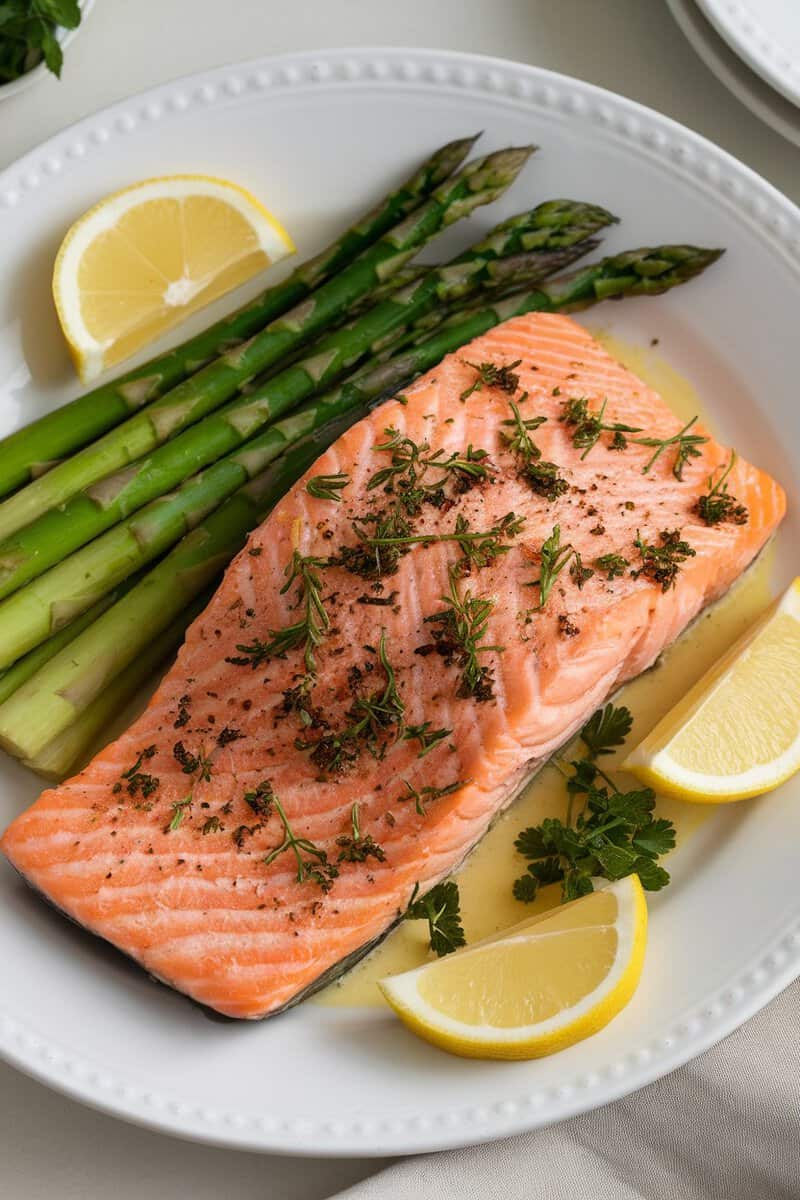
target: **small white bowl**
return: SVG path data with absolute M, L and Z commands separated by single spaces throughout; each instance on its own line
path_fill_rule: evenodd
M 43 60 L 33 68 L 15 80 L 0 85 L 0 100 L 8 98 L 19 93 L 37 81 L 43 79 L 49 72 Z M 77 28 L 71 30 L 59 26 L 55 35 L 64 50 L 82 30 L 94 4 L 94 0 L 80 0 L 81 22 Z

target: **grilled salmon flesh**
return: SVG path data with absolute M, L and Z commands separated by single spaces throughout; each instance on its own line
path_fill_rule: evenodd
M 696 424 L 697 442 L 659 445 L 683 426 L 658 395 L 617 362 L 575 321 L 555 314 L 513 318 L 458 352 L 344 434 L 277 506 L 233 563 L 141 718 L 76 777 L 45 793 L 5 831 L 1 848 L 26 879 L 65 913 L 139 962 L 150 974 L 223 1014 L 248 1019 L 273 1015 L 340 971 L 378 940 L 403 913 L 416 887 L 423 893 L 457 867 L 529 775 L 576 731 L 616 688 L 649 667 L 697 614 L 740 575 L 774 531 L 784 512 L 784 493 L 771 477 L 738 457 L 727 479 L 725 512 L 702 501 L 732 455 Z

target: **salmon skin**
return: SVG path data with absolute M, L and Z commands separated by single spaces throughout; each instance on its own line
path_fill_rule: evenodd
M 731 455 L 709 435 L 675 478 L 676 446 L 668 446 L 645 474 L 654 450 L 633 438 L 670 438 L 682 425 L 658 395 L 617 362 L 578 324 L 558 314 L 514 318 L 468 345 L 345 433 L 270 514 L 232 564 L 143 715 L 76 777 L 45 793 L 5 831 L 1 848 L 26 879 L 65 913 L 139 962 L 151 974 L 224 1015 L 256 1019 L 278 1012 L 346 968 L 400 918 L 417 886 L 422 893 L 455 869 L 527 778 L 623 683 L 645 670 L 699 612 L 728 588 L 769 538 L 784 513 L 784 492 L 771 478 L 739 457 L 725 482 L 740 507 L 712 525 L 701 519 L 698 503 Z M 557 525 L 569 559 L 548 590 L 541 549 Z M 593 431 L 566 402 L 585 399 L 587 413 L 642 432 Z M 378 535 L 429 540 L 373 543 Z

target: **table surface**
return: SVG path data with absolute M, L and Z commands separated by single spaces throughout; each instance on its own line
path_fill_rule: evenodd
M 217 0 L 98 0 L 84 31 L 68 51 L 62 83 L 48 80 L 0 104 L 0 169 L 71 122 L 130 94 L 186 73 L 263 54 L 349 45 L 408 45 L 474 51 L 530 62 L 591 81 L 670 115 L 721 145 L 800 203 L 800 158 L 797 149 L 764 126 L 723 88 L 694 54 L 660 0 L 476 0 L 336 0 L 309 0 L 288 6 L 273 0 L 227 0 L 223 24 Z M 136 1128 L 77 1105 L 0 1064 L 0 1193 L 16 1200 L 98 1200 L 112 1194 L 116 1200 L 140 1200 L 142 1195 L 237 1200 L 319 1200 L 376 1170 L 381 1161 L 276 1158 L 193 1145 Z

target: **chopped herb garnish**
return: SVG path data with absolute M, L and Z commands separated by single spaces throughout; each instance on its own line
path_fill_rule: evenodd
M 350 481 L 350 477 L 346 472 L 328 475 L 321 475 L 311 478 L 306 485 L 307 492 L 314 498 L 330 500 L 336 502 L 341 502 L 341 493 Z
M 360 830 L 359 811 L 359 805 L 356 801 L 351 808 L 351 816 L 352 834 L 338 836 L 335 843 L 341 848 L 336 861 L 343 862 L 364 863 L 370 856 L 380 862 L 384 862 L 386 858 L 385 850 L 376 842 L 371 834 L 363 835 Z
M 475 596 L 468 590 L 461 596 L 457 584 L 457 571 L 452 567 L 449 572 L 450 589 L 448 594 L 442 597 L 445 609 L 424 619 L 437 627 L 432 633 L 435 650 L 444 657 L 446 664 L 456 663 L 461 669 L 461 679 L 456 695 L 462 698 L 472 697 L 480 702 L 493 699 L 493 670 L 479 662 L 479 655 L 490 652 L 501 652 L 505 647 L 482 644 L 488 630 L 488 620 L 494 606 L 494 600 Z
M 673 464 L 672 473 L 677 480 L 682 481 L 683 475 L 683 469 L 690 459 L 702 455 L 697 447 L 708 442 L 710 438 L 696 434 L 692 434 L 688 432 L 697 420 L 696 415 L 680 430 L 670 437 L 662 439 L 654 437 L 636 438 L 630 439 L 636 444 L 654 448 L 654 453 L 642 469 L 642 473 L 647 473 L 663 452 L 673 445 L 677 448 L 675 460 Z
M 696 556 L 696 552 L 681 536 L 681 530 L 663 531 L 659 534 L 660 545 L 651 545 L 645 542 L 638 531 L 635 544 L 640 553 L 642 565 L 632 573 L 635 579 L 642 575 L 648 579 L 661 585 L 662 592 L 666 592 L 675 587 L 676 580 L 682 564 L 687 558 Z
M 327 733 L 314 743 L 299 740 L 295 743 L 299 749 L 311 749 L 311 761 L 328 773 L 340 772 L 357 760 L 363 747 L 378 759 L 384 758 L 389 742 L 403 736 L 405 707 L 397 689 L 396 676 L 386 650 L 385 631 L 382 631 L 378 651 L 378 657 L 386 677 L 385 688 L 370 695 L 356 697 L 346 716 L 350 724 L 342 730 Z
M 424 817 L 427 813 L 427 804 L 459 790 L 468 784 L 469 780 L 459 780 L 454 783 L 443 788 L 439 788 L 429 785 L 416 790 L 406 779 L 401 780 L 407 789 L 406 793 L 398 797 L 398 802 L 408 802 L 413 800 L 417 814 Z
M 540 553 L 540 578 L 530 586 L 539 585 L 539 611 L 544 608 L 557 578 L 573 557 L 575 552 L 570 544 L 561 545 L 560 525 L 555 525 L 550 535 L 543 544 Z
M 606 573 L 606 578 L 609 580 L 622 576 L 629 565 L 629 561 L 619 554 L 609 553 L 595 558 L 595 568 Z
M 748 523 L 749 515 L 747 507 L 739 503 L 734 495 L 728 493 L 727 479 L 736 461 L 736 451 L 732 449 L 730 459 L 717 481 L 713 484 L 713 475 L 708 478 L 707 485 L 709 489 L 708 493 L 699 497 L 695 506 L 695 511 L 708 526 L 727 522 L 737 525 Z
M 141 771 L 141 765 L 156 754 L 156 745 L 150 745 L 140 751 L 133 765 L 126 771 L 122 773 L 120 781 L 114 784 L 113 793 L 118 793 L 122 791 L 124 786 L 128 794 L 134 798 L 139 793 L 145 800 L 156 791 L 160 785 L 160 780 L 152 775 Z M 123 786 L 122 780 L 126 781 Z
M 459 891 L 458 886 L 453 880 L 435 885 L 425 896 L 417 898 L 418 884 L 415 888 L 404 918 L 414 920 L 419 919 L 428 920 L 431 950 L 441 957 L 467 944 L 461 920 Z
M 555 501 L 568 490 L 569 485 L 566 479 L 560 475 L 560 469 L 557 464 L 548 461 L 538 460 L 532 460 L 525 465 L 521 472 L 521 476 L 530 487 L 534 493 L 551 502 Z
M 270 780 L 261 780 L 253 790 L 245 792 L 243 799 L 256 815 L 266 818 L 272 813 L 274 799 L 274 791 Z
M 406 726 L 403 734 L 404 740 L 418 740 L 420 747 L 418 757 L 423 758 L 437 745 L 448 737 L 452 733 L 452 729 L 447 728 L 431 729 L 431 722 L 427 721 L 421 724 Z
M 464 360 L 465 364 L 476 372 L 476 377 L 472 384 L 460 394 L 461 403 L 467 400 L 474 392 L 483 390 L 484 387 L 496 387 L 511 395 L 515 394 L 519 386 L 519 377 L 515 370 L 521 364 L 521 358 L 511 363 L 500 366 L 490 362 L 482 362 L 477 364 Z
M 198 781 L 209 782 L 211 777 L 213 762 L 202 750 L 195 754 L 189 751 L 182 741 L 178 741 L 173 747 L 173 756 L 181 767 L 182 773 L 188 775 L 198 774 Z
M 284 658 L 289 650 L 303 646 L 306 673 L 313 676 L 316 672 L 315 650 L 321 643 L 329 630 L 330 622 L 321 596 L 322 582 L 318 570 L 328 565 L 328 559 L 302 555 L 296 549 L 285 571 L 286 581 L 280 591 L 283 596 L 297 581 L 300 594 L 297 605 L 304 603 L 304 611 L 300 620 L 277 631 L 270 631 L 269 641 L 257 640 L 249 644 L 237 644 L 236 649 L 241 652 L 239 656 L 229 657 L 224 661 L 240 666 L 250 666 L 255 669 L 268 659 L 274 657 Z
M 639 428 L 616 422 L 609 423 L 604 421 L 604 415 L 608 399 L 604 399 L 599 410 L 595 412 L 589 410 L 587 397 L 569 399 L 562 404 L 562 413 L 560 420 L 573 428 L 572 443 L 575 448 L 583 449 L 581 460 L 585 459 L 599 440 L 603 432 L 612 432 L 616 441 L 611 443 L 614 449 L 625 448 L 624 434 L 641 432 Z
M 380 469 L 371 476 L 367 486 L 369 491 L 379 488 L 397 496 L 400 505 L 409 516 L 417 515 L 425 502 L 439 508 L 445 499 L 444 488 L 449 479 L 453 481 L 457 492 L 464 492 L 491 474 L 487 451 L 469 446 L 463 454 L 454 451 L 447 457 L 443 448 L 433 452 L 428 442 L 416 443 L 393 427 L 385 429 L 386 440 L 373 446 L 374 451 L 392 454 L 390 465 Z
M 164 832 L 174 832 L 180 827 L 188 810 L 192 803 L 193 797 L 191 792 L 186 797 L 171 804 L 173 814 Z
M 581 555 L 578 551 L 574 551 L 572 562 L 570 566 L 570 576 L 581 591 L 586 582 L 595 574 L 594 569 L 583 566 Z
M 202 835 L 204 836 L 220 830 L 220 818 L 216 815 L 212 815 L 206 820 L 201 829 Z
M 502 422 L 502 426 L 513 427 L 513 434 L 502 434 L 503 441 L 512 452 L 527 461 L 536 460 L 541 457 L 541 452 L 529 434 L 539 428 L 547 420 L 546 416 L 538 416 L 527 419 L 523 418 L 517 405 L 513 400 L 509 402 L 513 417 Z
M 308 839 L 296 836 L 291 826 L 278 796 L 273 792 L 273 802 L 284 829 L 284 838 L 280 845 L 273 849 L 264 859 L 264 865 L 269 866 L 284 852 L 291 850 L 295 858 L 297 866 L 296 879 L 298 883 L 310 882 L 316 884 L 325 893 L 329 892 L 339 872 L 335 864 L 329 862 L 325 851 Z

